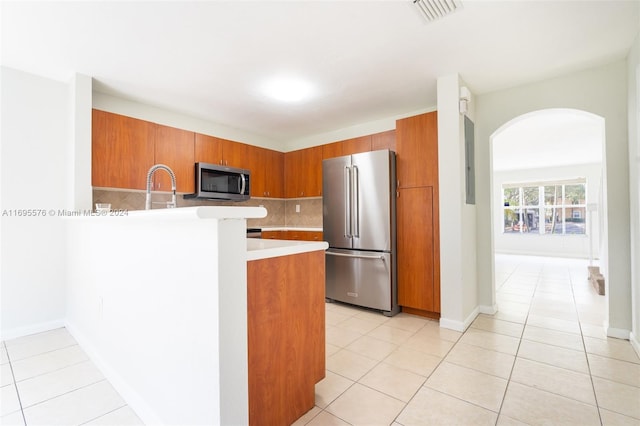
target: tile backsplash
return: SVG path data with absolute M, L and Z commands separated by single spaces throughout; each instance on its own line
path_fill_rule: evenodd
M 283 226 L 294 227 L 322 227 L 322 197 L 291 199 L 254 198 L 242 202 L 184 199 L 180 193 L 177 197 L 177 207 L 201 206 L 205 205 L 218 206 L 264 206 L 268 213 L 266 217 L 261 219 L 248 219 L 248 227 L 279 227 Z M 103 188 L 93 188 L 93 203 L 110 203 L 112 209 L 133 210 L 143 210 L 145 206 L 146 191 L 140 190 L 127 190 Z M 171 200 L 171 194 L 162 192 L 154 192 L 152 198 L 153 208 L 164 208 L 164 203 Z M 296 206 L 299 206 L 299 212 L 296 212 Z

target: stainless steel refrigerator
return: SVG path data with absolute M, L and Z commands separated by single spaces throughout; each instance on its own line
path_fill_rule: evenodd
M 397 299 L 396 246 L 396 165 L 395 152 L 388 150 L 379 150 L 323 160 L 323 238 L 330 244 L 326 254 L 326 298 L 330 301 L 334 300 L 382 311 L 385 315 L 392 316 L 399 311 Z

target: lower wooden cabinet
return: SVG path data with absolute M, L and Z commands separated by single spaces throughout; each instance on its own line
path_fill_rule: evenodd
M 262 238 L 265 239 L 297 240 L 308 241 L 323 241 L 323 233 L 320 231 L 308 231 L 286 230 L 275 230 L 271 231 L 267 230 L 262 230 Z
M 306 253 L 251 261 L 247 262 L 248 373 L 249 379 L 249 425 L 290 425 L 315 405 L 315 384 L 325 377 L 325 258 L 323 250 Z
M 437 316 L 440 311 L 440 275 L 438 251 L 439 241 L 439 233 L 437 227 L 437 207 L 436 196 L 433 186 L 402 189 L 398 190 L 397 207 L 397 226 L 398 238 L 397 242 L 398 260 L 398 303 L 402 306 L 404 311 L 429 316 Z

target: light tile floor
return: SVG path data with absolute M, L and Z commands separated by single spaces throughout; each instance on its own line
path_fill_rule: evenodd
M 436 322 L 403 313 L 389 319 L 379 314 L 339 304 L 327 304 L 327 377 L 316 386 L 316 406 L 295 425 L 542 425 L 640 425 L 640 360 L 628 341 L 607 338 L 603 326 L 606 309 L 604 296 L 598 296 L 587 280 L 587 261 L 579 260 L 497 255 L 496 260 L 496 296 L 500 311 L 494 315 L 479 315 L 465 334 L 439 328 Z
M 316 406 L 298 421 L 295 425 L 520 425 L 524 424 L 583 425 L 640 425 L 640 360 L 627 341 L 607 338 L 602 327 L 606 310 L 604 296 L 598 296 L 586 281 L 586 261 L 498 255 L 496 261 L 497 300 L 501 311 L 494 315 L 480 315 L 464 334 L 440 328 L 437 322 L 405 314 L 389 318 L 376 313 L 339 304 L 327 304 L 327 377 L 316 386 Z M 51 331 L 0 343 L 0 425 L 40 425 L 134 425 L 142 423 L 90 361 L 65 329 Z
M 55 330 L 1 342 L 0 347 L 0 425 L 7 425 L 111 425 L 142 425 L 141 421 L 123 400 L 86 355 L 66 329 L 61 328 Z

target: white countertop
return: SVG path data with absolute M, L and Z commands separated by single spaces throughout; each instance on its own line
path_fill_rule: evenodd
M 323 241 L 318 242 L 304 241 L 281 240 L 263 239 L 247 238 L 247 261 L 297 254 L 320 250 L 325 251 L 328 247 L 328 243 Z
M 185 207 L 143 210 L 129 211 L 125 213 L 121 211 L 112 211 L 104 217 L 123 217 L 146 218 L 156 218 L 169 219 L 173 218 L 180 219 L 190 218 L 197 219 L 212 219 L 257 218 L 263 218 L 267 216 L 267 210 L 263 207 L 205 206 L 197 206 L 193 207 Z

